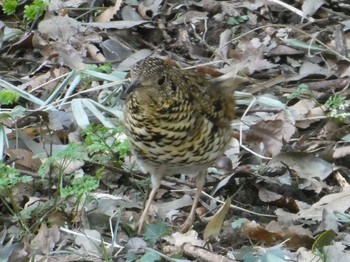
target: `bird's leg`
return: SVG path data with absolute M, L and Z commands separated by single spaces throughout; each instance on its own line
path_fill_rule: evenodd
M 206 171 L 203 171 L 198 174 L 196 178 L 196 190 L 194 198 L 194 201 L 189 215 L 185 221 L 182 225 L 180 229 L 181 232 L 187 232 L 192 226 L 195 218 L 195 214 L 198 203 L 200 198 L 201 192 L 203 189 L 205 183 L 205 179 Z
M 144 225 L 145 220 L 147 220 L 148 212 L 154 197 L 156 193 L 160 186 L 161 182 L 161 177 L 159 177 L 155 175 L 151 174 L 152 189 L 150 193 L 144 209 L 141 215 L 140 219 L 138 223 L 138 232 L 137 230 L 138 235 L 141 235 L 142 233 L 143 223 Z

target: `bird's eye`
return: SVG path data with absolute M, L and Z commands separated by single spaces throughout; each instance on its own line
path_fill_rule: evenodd
M 165 75 L 161 76 L 158 80 L 158 85 L 163 85 L 164 84 L 166 79 Z

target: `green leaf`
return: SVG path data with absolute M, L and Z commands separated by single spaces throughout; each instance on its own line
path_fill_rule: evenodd
M 142 262 L 151 262 L 160 261 L 161 258 L 158 253 L 157 253 L 153 251 L 147 251 L 140 259 L 139 261 Z
M 18 1 L 14 0 L 6 0 L 3 4 L 2 8 L 4 13 L 7 15 L 11 15 L 14 14 L 18 5 Z
M 126 261 L 126 262 L 130 262 L 135 261 L 139 258 L 138 257 L 135 253 L 136 252 L 131 252 L 129 251 L 126 255 L 125 257 Z
M 86 149 L 83 145 L 79 144 L 70 144 L 64 150 L 55 153 L 46 160 L 40 167 L 38 173 L 43 179 L 48 173 L 51 167 L 60 167 L 61 170 L 63 170 L 67 167 L 70 162 L 75 161 L 84 161 L 89 160 L 88 156 L 87 155 Z
M 0 91 L 0 104 L 3 105 L 9 105 L 17 102 L 20 95 L 16 92 L 11 91 L 7 90 L 4 90 Z
M 169 230 L 165 222 L 163 221 L 157 222 L 159 223 L 145 225 L 145 228 L 144 239 L 152 246 L 162 237 L 168 234 L 169 234 Z
M 333 230 L 327 230 L 318 236 L 312 247 L 312 251 L 315 252 L 319 251 L 319 252 L 323 253 L 323 251 L 324 247 L 330 245 L 335 238 L 336 235 L 335 234 Z
M 326 51 L 326 49 L 319 45 L 306 43 L 306 42 L 296 39 L 280 39 L 283 41 L 288 45 L 294 47 L 306 50 L 314 51 L 317 52 L 322 51 Z
M 0 191 L 6 189 L 11 190 L 13 186 L 14 186 L 19 183 L 27 183 L 31 181 L 33 177 L 28 176 L 24 176 L 20 174 L 18 170 L 9 166 L 5 165 L 4 163 L 0 162 Z
M 88 176 L 84 176 L 84 177 L 73 180 L 71 185 L 63 188 L 61 190 L 61 197 L 65 198 L 67 197 L 76 196 L 80 197 L 88 193 L 89 193 L 98 188 L 99 184 L 98 180 L 96 178 Z
M 41 0 L 36 0 L 30 5 L 26 5 L 24 8 L 24 18 L 30 21 L 33 21 L 38 17 L 42 16 L 46 8 L 47 4 Z
M 248 220 L 245 218 L 240 218 L 235 220 L 231 223 L 231 227 L 234 229 L 238 229 L 242 227 L 242 225 Z

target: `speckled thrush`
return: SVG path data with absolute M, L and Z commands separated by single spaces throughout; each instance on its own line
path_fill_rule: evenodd
M 182 233 L 188 230 L 192 227 L 195 216 L 195 212 L 205 180 L 206 171 L 224 152 L 228 147 L 231 136 L 230 122 L 234 117 L 234 105 L 233 92 L 225 87 L 215 85 L 202 76 L 193 71 L 183 70 L 171 60 L 165 60 L 158 58 L 147 58 L 139 63 L 130 73 L 131 84 L 124 90 L 125 101 L 124 110 L 125 127 L 132 151 L 141 170 L 151 175 L 152 188 L 139 222 L 138 232 L 140 235 L 152 201 L 163 177 L 182 173 L 196 176 L 196 185 L 197 189 L 194 198 L 194 202 L 189 215 L 181 228 Z

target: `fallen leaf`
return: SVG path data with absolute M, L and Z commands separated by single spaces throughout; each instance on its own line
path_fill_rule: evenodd
M 258 152 L 266 156 L 274 156 L 280 153 L 281 150 L 284 143 L 288 142 L 295 131 L 295 127 L 290 123 L 284 120 L 279 119 L 275 120 L 271 120 L 261 121 L 255 125 L 251 126 L 250 130 L 247 132 L 245 141 L 249 146 L 252 149 L 256 152 Z
M 329 163 L 322 159 L 310 154 L 299 152 L 288 152 L 286 153 L 281 153 L 277 155 L 270 161 L 269 165 L 274 167 L 279 166 L 287 165 L 288 167 L 296 172 L 298 176 L 306 179 L 317 178 L 323 180 L 329 176 L 333 171 L 333 166 Z
M 227 198 L 224 204 L 217 212 L 209 222 L 206 227 L 203 234 L 203 237 L 205 240 L 210 239 L 215 239 L 219 234 L 222 227 L 223 222 L 228 211 L 230 207 L 231 203 L 231 199 L 229 198 Z
M 337 211 L 341 213 L 345 212 L 350 206 L 350 200 L 349 202 L 350 194 L 350 187 L 345 187 L 342 192 L 338 193 L 330 194 L 323 197 L 309 208 L 304 210 L 301 210 L 298 214 L 299 218 L 307 219 L 311 219 L 315 221 L 321 221 L 323 209 L 327 209 L 329 211 L 327 212 L 332 212 Z
M 95 19 L 96 22 L 109 22 L 113 17 L 120 9 L 122 2 L 121 0 L 117 0 L 114 6 L 111 6 L 109 7 L 98 16 Z
M 16 164 L 16 168 L 21 170 L 25 170 L 33 172 L 37 172 L 42 163 L 38 158 L 33 158 L 34 154 L 31 152 L 27 150 L 23 149 L 5 149 L 5 153 L 9 156 L 10 160 L 14 162 Z
M 344 146 L 342 147 L 337 147 L 333 152 L 333 156 L 335 159 L 340 158 L 345 156 L 350 155 L 350 146 Z
M 206 242 L 198 238 L 198 234 L 196 231 L 192 230 L 191 230 L 187 232 L 182 234 L 182 233 L 177 232 L 169 236 L 164 237 L 164 239 L 170 243 L 170 244 L 175 246 L 179 246 L 179 247 L 186 243 L 190 243 L 195 246 L 204 246 Z
M 324 4 L 326 4 L 326 1 L 324 0 L 304 0 L 303 4 L 302 5 L 302 10 L 305 16 L 310 16 L 314 15 L 315 12 Z
M 34 254 L 36 253 L 39 254 L 48 254 L 52 251 L 53 251 L 56 244 L 59 241 L 60 237 L 60 233 L 57 225 L 53 225 L 53 226 L 48 228 L 46 224 L 42 223 L 38 233 L 31 242 L 30 244 Z
M 90 252 L 94 252 L 98 254 L 101 250 L 100 246 L 101 244 L 99 240 L 101 239 L 101 234 L 96 230 L 84 229 L 82 233 L 84 233 L 76 236 L 74 241 L 76 245 L 83 247 L 83 249 Z

